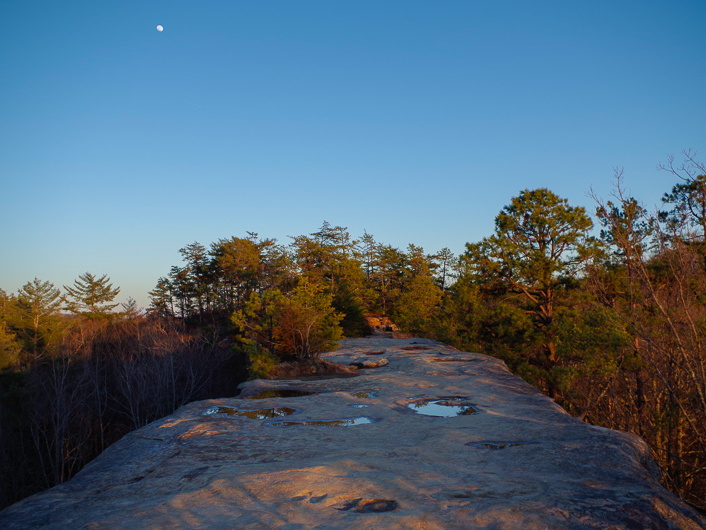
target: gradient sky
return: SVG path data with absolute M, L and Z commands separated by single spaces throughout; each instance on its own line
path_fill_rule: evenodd
M 380 241 L 403 249 L 411 242 L 431 252 L 447 247 L 459 254 L 467 243 L 491 235 L 495 216 L 521 189 L 543 187 L 593 211 L 589 188 L 606 197 L 611 191 L 614 167 L 624 167 L 627 188 L 651 208 L 676 180 L 656 166 L 690 148 L 706 161 L 706 1 L 590 1 L 360 0 L 356 1 L 116 0 L 0 0 L 0 287 L 11 293 L 35 277 L 68 286 L 82 273 L 107 274 L 121 290 L 120 302 L 131 296 L 143 307 L 148 304 L 147 292 L 180 261 L 178 249 L 196 240 L 203 244 L 252 231 L 288 244 L 291 236 L 315 232 L 324 221 L 347 227 L 354 237 L 369 232 Z

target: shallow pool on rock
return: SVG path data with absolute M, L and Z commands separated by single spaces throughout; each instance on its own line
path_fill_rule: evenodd
M 471 415 L 479 411 L 466 402 L 461 401 L 457 398 L 446 398 L 435 400 L 423 400 L 414 402 L 407 405 L 408 408 L 419 414 L 437 417 L 451 417 L 467 415 Z
M 280 421 L 267 422 L 266 425 L 279 426 L 293 426 L 298 425 L 315 426 L 342 427 L 375 423 L 377 420 L 364 416 L 359 417 L 339 419 L 321 420 Z
M 295 413 L 296 409 L 286 407 L 268 408 L 253 410 L 240 410 L 232 407 L 222 406 L 217 406 L 209 409 L 204 413 L 208 415 L 219 414 L 226 414 L 230 416 L 234 415 L 244 417 L 251 419 L 269 419 L 291 415 Z
M 257 399 L 280 398 L 303 397 L 317 394 L 321 392 L 308 390 L 286 389 L 273 389 L 271 390 L 264 390 L 247 397 L 246 399 Z
M 357 398 L 364 399 L 371 399 L 377 397 L 378 393 L 377 391 L 371 390 L 361 390 L 363 391 L 358 391 L 353 393 L 352 395 Z
M 498 450 L 506 449 L 506 448 L 519 446 L 526 445 L 528 442 L 512 441 L 486 441 L 482 442 L 470 442 L 465 444 L 466 446 L 483 449 Z

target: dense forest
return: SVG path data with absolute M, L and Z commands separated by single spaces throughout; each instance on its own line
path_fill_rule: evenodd
M 370 233 L 354 239 L 345 228 L 325 223 L 315 233 L 294 237 L 286 245 L 251 233 L 203 245 L 194 241 L 180 250 L 184 262 L 171 268 L 150 293 L 151 306 L 142 313 L 131 300 L 120 306 L 114 302 L 119 291 L 107 277 L 86 273 L 62 290 L 36 278 L 11 295 L 0 290 L 0 369 L 0 506 L 68 479 L 116 439 L 192 400 L 233 395 L 244 378 L 272 376 L 285 362 L 326 370 L 318 355 L 333 348 L 340 338 L 368 334 L 366 315 L 387 315 L 402 331 L 443 341 L 466 351 L 479 351 L 503 359 L 511 369 L 559 402 L 567 411 L 591 423 L 634 433 L 645 439 L 661 469 L 665 485 L 695 507 L 706 508 L 706 168 L 687 152 L 684 161 L 663 166 L 677 182 L 664 196 L 660 211 L 651 212 L 625 192 L 619 172 L 610 199 L 593 196 L 594 215 L 545 189 L 522 190 L 496 215 L 494 232 L 456 257 L 447 248 L 432 254 L 413 244 L 402 250 L 379 242 Z

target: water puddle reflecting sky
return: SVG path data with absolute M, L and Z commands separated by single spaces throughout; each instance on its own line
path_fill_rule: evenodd
M 266 422 L 267 425 L 278 426 L 294 426 L 298 425 L 313 426 L 340 427 L 353 426 L 358 425 L 375 423 L 376 420 L 364 416 L 359 417 L 338 419 L 321 420 L 279 421 Z
M 234 415 L 244 417 L 251 419 L 269 419 L 291 415 L 295 413 L 296 409 L 286 407 L 268 408 L 253 410 L 240 410 L 232 407 L 222 406 L 217 406 L 209 409 L 204 413 L 208 415 L 219 414 L 226 414 L 230 416 Z
M 371 399 L 377 397 L 378 394 L 379 393 L 373 390 L 361 390 L 363 391 L 354 392 L 352 395 L 357 398 L 362 399 Z
M 467 403 L 459 401 L 455 399 L 440 399 L 438 400 L 424 400 L 408 404 L 407 407 L 419 414 L 437 417 L 445 417 L 445 418 L 458 416 L 471 415 L 479 411 Z
M 470 442 L 465 444 L 466 446 L 478 448 L 482 449 L 499 450 L 505 449 L 511 447 L 526 445 L 529 442 L 513 441 L 486 441 L 482 442 Z

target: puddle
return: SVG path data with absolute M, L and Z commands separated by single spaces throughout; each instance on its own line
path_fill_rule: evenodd
M 434 362 L 480 362 L 480 359 L 462 358 L 435 358 L 431 359 Z
M 526 445 L 528 442 L 507 442 L 489 441 L 484 442 L 470 442 L 465 444 L 466 446 L 485 449 L 495 450 L 499 450 L 504 449 L 510 447 Z
M 221 406 L 209 408 L 204 414 L 208 415 L 217 414 L 226 414 L 230 416 L 234 415 L 244 417 L 251 419 L 270 419 L 290 415 L 295 413 L 296 409 L 287 407 L 269 408 L 253 410 L 239 410 L 233 407 Z
M 354 392 L 352 395 L 357 398 L 362 399 L 371 399 L 377 397 L 378 393 L 377 391 L 369 390 L 361 390 L 363 391 Z
M 367 404 L 353 404 L 355 405 L 350 405 L 351 407 L 356 408 L 366 408 L 371 406 Z
M 364 416 L 358 417 L 341 419 L 323 420 L 312 420 L 290 421 L 279 421 L 267 422 L 267 425 L 278 426 L 288 426 L 301 425 L 316 426 L 341 427 L 375 423 L 376 420 Z
M 479 411 L 466 402 L 462 401 L 463 398 L 445 398 L 436 400 L 422 400 L 408 404 L 407 407 L 419 414 L 437 417 L 453 417 L 458 416 L 471 415 Z
M 272 390 L 264 390 L 247 397 L 246 399 L 258 399 L 279 398 L 302 397 L 321 393 L 317 391 L 286 389 L 274 389 Z
M 332 507 L 340 511 L 347 511 L 352 509 L 354 512 L 361 513 L 378 513 L 392 511 L 398 508 L 398 502 L 394 500 L 380 499 L 368 499 L 356 498 L 332 505 Z

